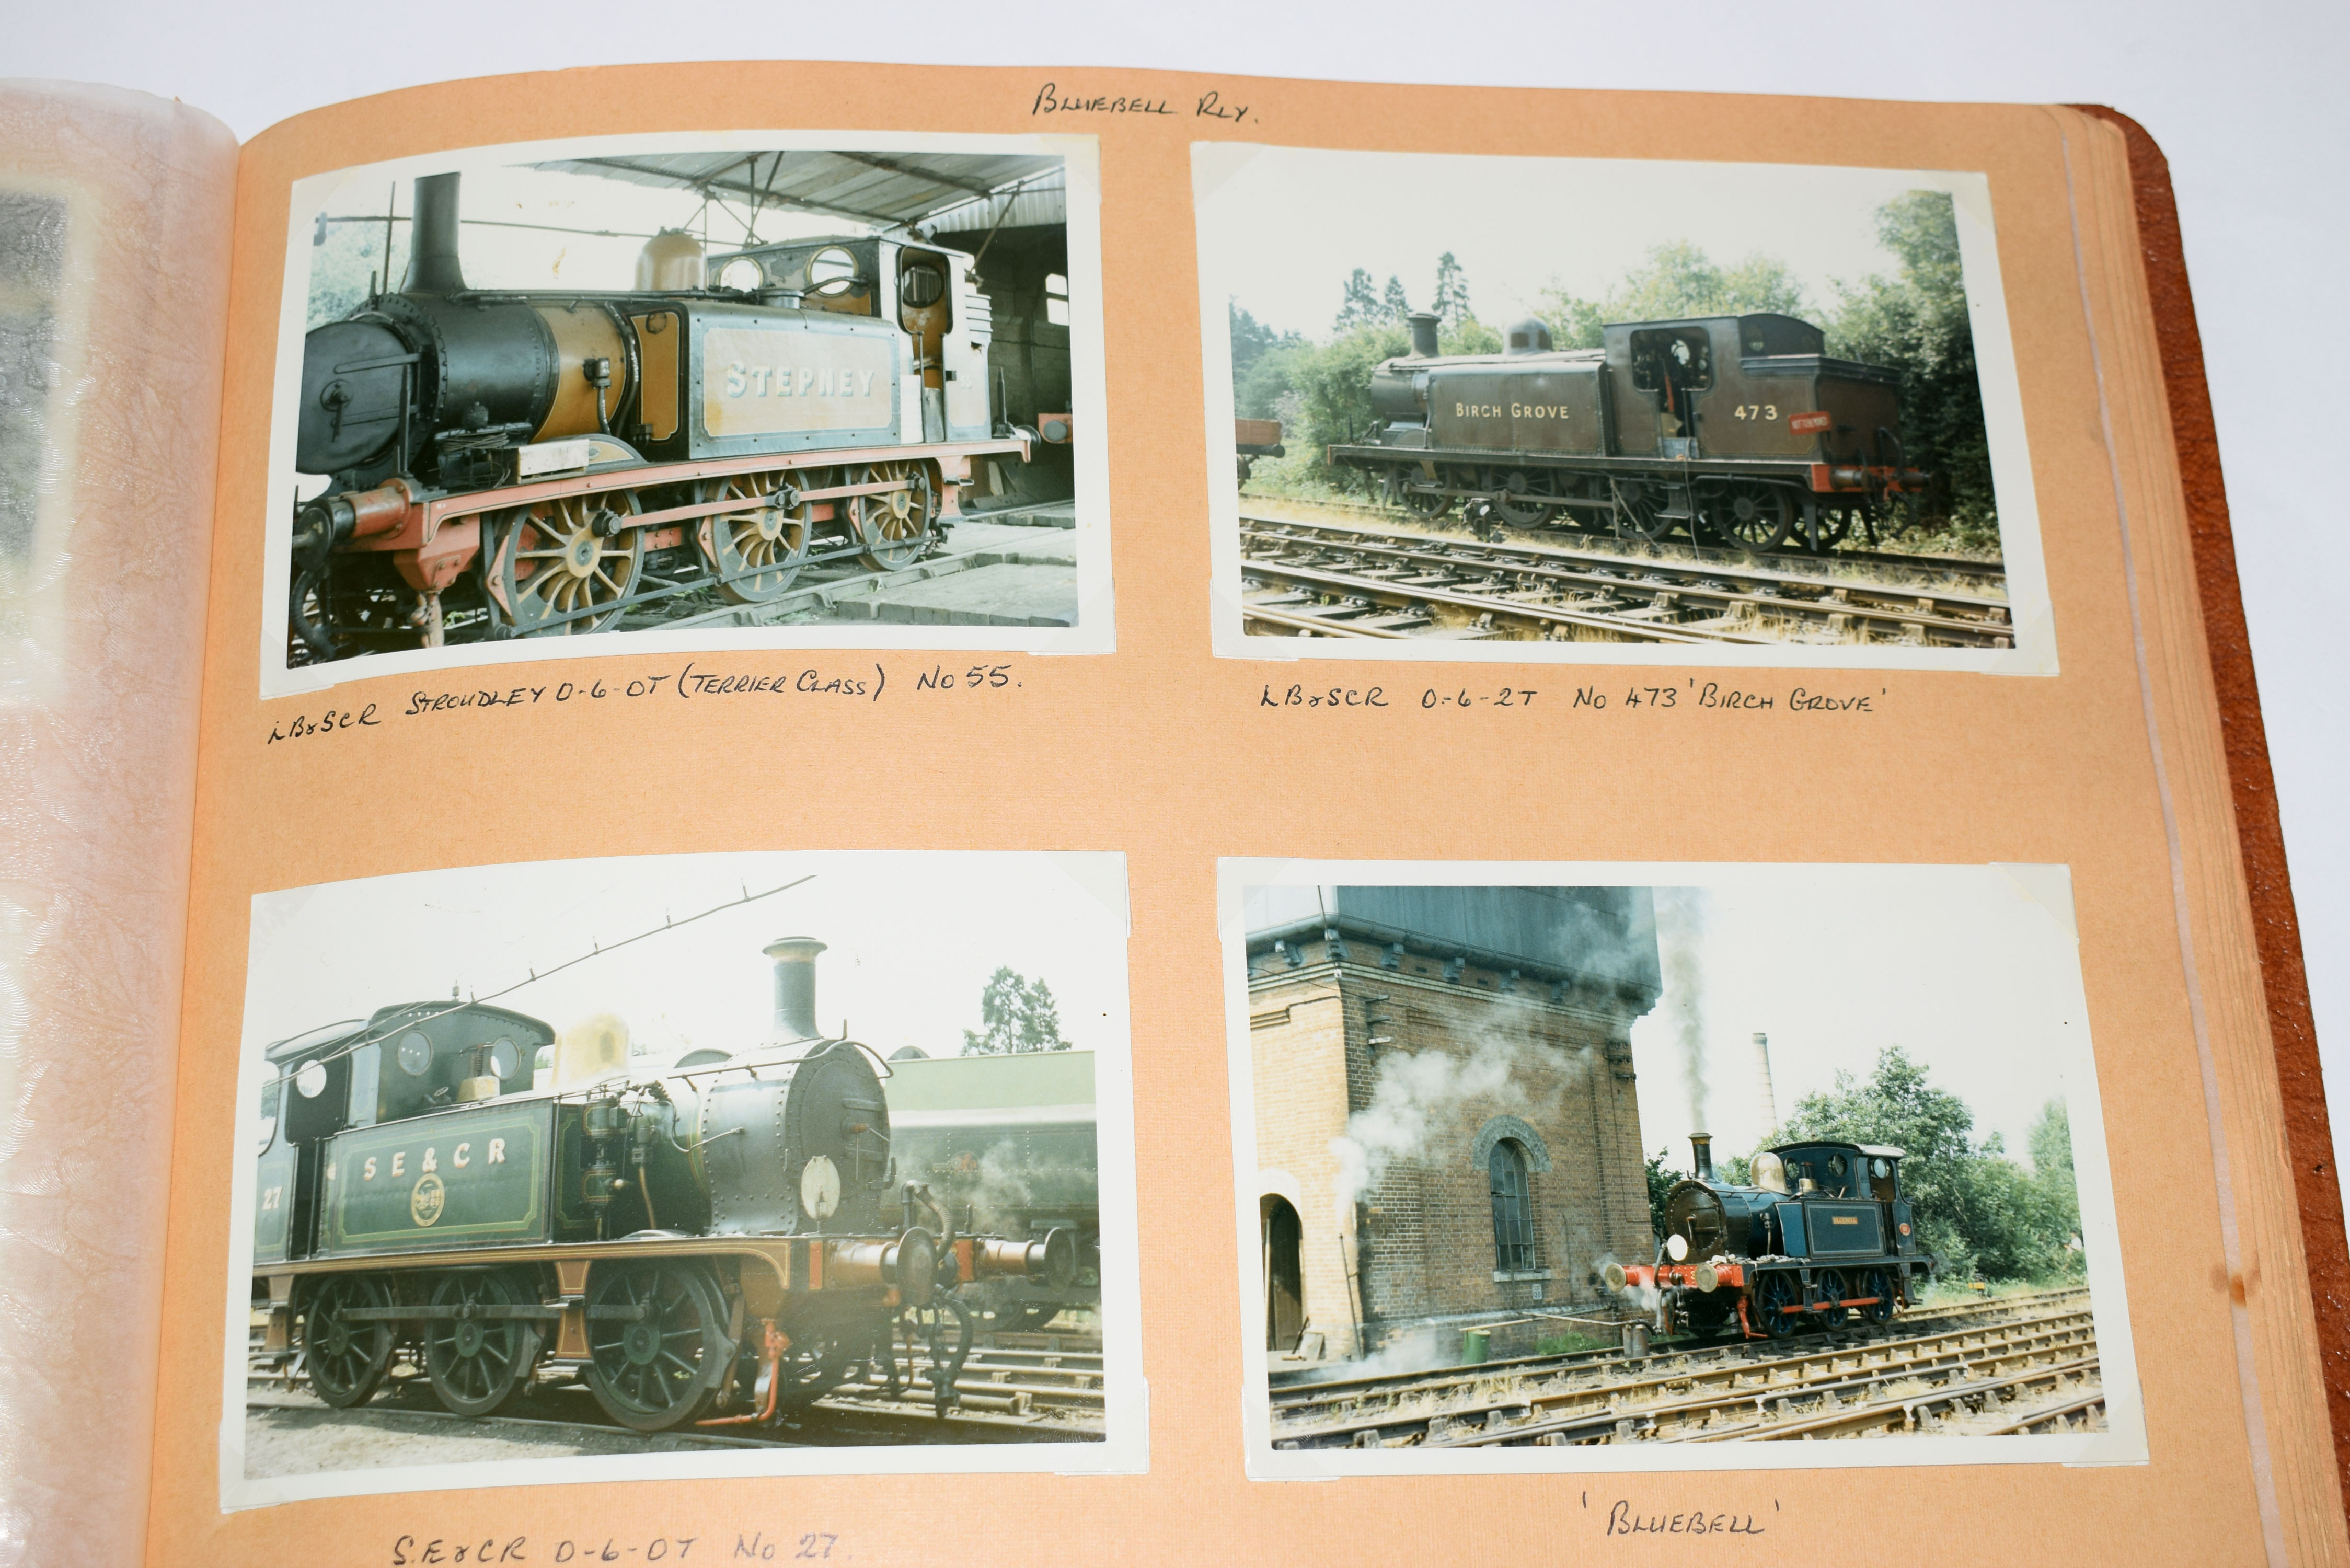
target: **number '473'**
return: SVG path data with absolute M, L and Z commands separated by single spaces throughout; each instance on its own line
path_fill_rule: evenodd
M 1734 410 L 1734 417 L 1742 421 L 1775 421 L 1781 417 L 1775 405 L 1738 405 Z

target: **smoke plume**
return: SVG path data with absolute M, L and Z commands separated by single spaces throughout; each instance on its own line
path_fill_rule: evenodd
M 1692 1132 L 1710 1131 L 1708 1107 L 1708 1066 L 1704 1007 L 1705 985 L 1702 951 L 1711 895 L 1704 888 L 1658 888 L 1653 892 L 1663 985 L 1661 1006 L 1671 1025 L 1680 1055 Z

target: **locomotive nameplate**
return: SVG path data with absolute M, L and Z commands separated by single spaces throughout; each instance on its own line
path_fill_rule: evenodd
M 414 1118 L 340 1134 L 328 1145 L 322 1249 L 327 1252 L 387 1251 L 487 1241 L 523 1241 L 545 1239 L 548 1227 L 546 1159 L 551 1142 L 551 1105 L 543 1102 Z
M 702 344 L 703 372 L 702 421 L 707 435 L 719 439 L 807 431 L 883 431 L 894 425 L 896 351 L 893 340 L 874 334 L 712 326 Z
M 1886 1251 L 1880 1205 L 1867 1201 L 1813 1201 L 1804 1203 L 1810 1234 L 1810 1254 L 1816 1258 L 1880 1254 Z

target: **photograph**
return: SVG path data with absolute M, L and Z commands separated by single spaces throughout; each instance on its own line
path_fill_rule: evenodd
M 1096 151 L 1089 138 L 744 134 L 494 147 L 340 171 L 296 182 L 278 327 L 263 643 L 265 697 L 390 671 L 653 648 L 900 647 L 1107 651 L 1111 640 Z
M 1194 145 L 1219 654 L 1955 669 L 2053 674 L 2054 649 L 1986 180 L 1961 172 L 1348 151 L 1216 144 Z
M 1125 865 L 1118 855 L 828 852 L 655 857 L 448 868 L 256 895 L 241 1065 L 223 1426 L 223 1508 L 347 1494 L 542 1482 L 777 1474 L 1014 1470 L 1127 1472 L 1145 1465 L 1127 1001 Z
M 1231 1041 L 1250 1475 L 1258 1478 L 2032 1462 L 2145 1462 L 2145 1438 L 2064 867 L 1686 866 L 1224 861 L 1220 888 Z

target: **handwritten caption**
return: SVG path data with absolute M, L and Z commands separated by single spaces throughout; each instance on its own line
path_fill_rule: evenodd
M 606 703 L 760 698 L 879 703 L 893 687 L 888 669 L 878 663 L 866 670 L 808 668 L 764 672 L 713 671 L 691 661 L 681 670 L 494 687 L 415 689 L 395 705 L 373 701 L 356 708 L 330 708 L 316 714 L 304 712 L 272 721 L 263 744 L 273 745 L 382 727 L 388 722 L 437 719 L 515 709 L 575 709 Z M 1017 691 L 1022 683 L 1008 662 L 952 667 L 935 662 L 916 673 L 910 687 L 915 693 Z
M 525 1535 L 484 1537 L 478 1540 L 400 1534 L 393 1542 L 388 1558 L 389 1568 L 452 1568 L 464 1564 L 664 1563 L 770 1562 L 848 1560 L 851 1554 L 841 1547 L 842 1538 L 835 1532 L 813 1532 L 775 1535 L 758 1531 L 735 1533 L 731 1551 L 722 1536 L 656 1536 L 632 1541 L 622 1537 L 537 1539 Z
M 1263 684 L 1256 707 L 1313 709 L 1418 707 L 1422 710 L 1533 709 L 1541 698 L 1545 709 L 1643 711 L 1766 711 L 1794 714 L 1876 714 L 1887 691 L 1881 687 L 1877 692 L 1825 691 L 1804 685 L 1769 691 L 1692 678 L 1679 683 L 1585 684 L 1563 698 L 1555 692 L 1545 698 L 1541 689 L 1518 688 L 1425 687 L 1415 696 L 1379 686 L 1355 687 Z
M 1760 1535 L 1768 1532 L 1766 1524 L 1758 1521 L 1757 1513 L 1732 1510 L 1678 1509 L 1669 1512 L 1637 1505 L 1629 1499 L 1617 1499 L 1606 1508 L 1603 1536 L 1611 1538 L 1641 1535 Z M 1588 1512 L 1593 1509 L 1589 1491 L 1582 1492 L 1582 1508 Z M 1770 1514 L 1779 1513 L 1781 1505 L 1774 1498 L 1770 1504 Z
M 1049 80 L 1041 86 L 1032 104 L 1032 117 L 1055 114 L 1180 116 L 1183 113 L 1170 99 L 1139 95 L 1082 93 L 1065 95 L 1057 83 Z M 1217 90 L 1210 90 L 1193 101 L 1189 118 L 1211 118 L 1237 124 L 1248 118 L 1249 107 L 1227 104 Z

